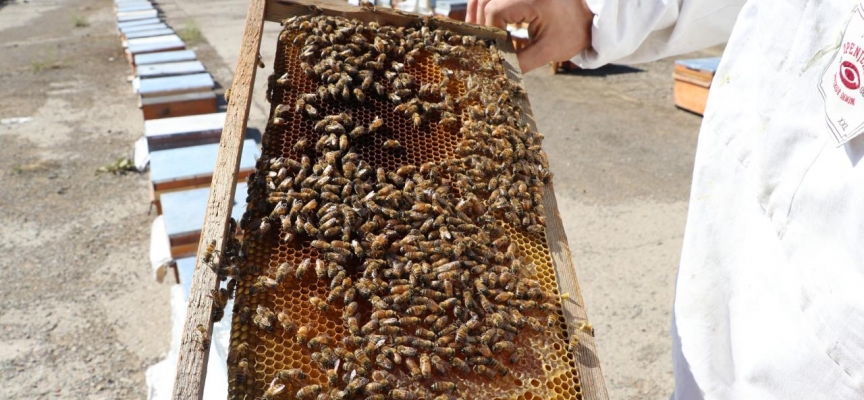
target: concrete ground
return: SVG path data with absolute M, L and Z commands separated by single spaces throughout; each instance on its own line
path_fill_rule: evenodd
M 145 369 L 162 358 L 169 347 L 170 333 L 169 285 L 155 283 L 149 261 L 150 207 L 147 176 L 135 173 L 126 175 L 98 174 L 96 170 L 132 153 L 132 144 L 143 134 L 142 116 L 127 79 L 130 70 L 123 55 L 110 0 L 31 0 L 27 2 L 0 2 L 0 211 L 0 373 L 0 399 L 146 399 Z M 27 121 L 14 122 L 11 118 L 31 118 Z
M 168 287 L 151 282 L 146 255 L 151 217 L 147 215 L 146 174 L 118 177 L 92 174 L 97 168 L 130 151 L 141 131 L 140 113 L 124 79 L 127 72 L 113 25 L 110 0 L 32 0 L 0 4 L 0 118 L 34 116 L 29 125 L 0 126 L 0 180 L 8 190 L 0 190 L 0 278 L 12 289 L 0 293 L 0 398 L 39 397 L 84 398 L 144 398 L 143 373 L 169 347 Z M 673 108 L 671 96 L 672 59 L 629 67 L 608 67 L 595 71 L 554 75 L 546 68 L 528 74 L 524 81 L 551 160 L 560 210 L 568 236 L 610 394 L 613 399 L 667 399 L 672 391 L 669 328 L 675 276 L 684 226 L 696 140 L 701 117 Z M 229 87 L 238 55 L 247 5 L 246 0 L 161 0 L 160 4 L 172 26 L 189 34 L 190 44 L 222 89 Z M 269 107 L 264 97 L 267 70 L 259 70 L 249 125 L 263 131 Z M 267 23 L 261 53 L 270 68 L 279 24 Z M 685 58 L 720 55 L 720 48 L 681 56 Z M 88 18 L 89 26 L 74 28 L 78 16 Z

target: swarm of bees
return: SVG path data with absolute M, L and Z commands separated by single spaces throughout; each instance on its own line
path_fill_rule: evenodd
M 543 137 L 524 122 L 518 100 L 525 93 L 506 77 L 497 48 L 487 42 L 436 28 L 430 19 L 420 19 L 416 27 L 394 27 L 322 15 L 285 19 L 280 43 L 301 47 L 298 61 L 306 78 L 318 83 L 316 92 L 299 94 L 292 104 L 275 104 L 269 125 L 279 127 L 293 113 L 309 120 L 319 139 L 288 144 L 302 157 L 262 157 L 248 180 L 248 210 L 238 226 L 232 222 L 229 232 L 242 232 L 243 240 L 229 239 L 222 254 L 209 247 L 205 259 L 220 277 L 247 287 L 250 295 L 274 292 L 313 278 L 325 284 L 329 293 L 304 299 L 319 313 L 332 314 L 339 309 L 347 334 L 340 340 L 318 331 L 318 327 L 293 321 L 288 313 L 239 300 L 235 304 L 235 320 L 269 333 L 280 329 L 308 350 L 327 382 L 308 382 L 307 374 L 299 369 L 278 370 L 262 398 L 339 399 L 466 399 L 451 376 L 471 374 L 483 380 L 505 375 L 527 352 L 515 344 L 517 336 L 527 331 L 542 332 L 558 324 L 559 296 L 545 291 L 531 275 L 532 264 L 521 256 L 518 244 L 508 236 L 505 225 L 533 234 L 545 231 L 545 213 L 540 190 L 551 178 L 545 153 L 539 148 Z M 392 169 L 369 164 L 356 149 L 356 142 L 378 134 L 389 123 L 380 117 L 361 125 L 348 111 L 327 116 L 324 105 L 332 102 L 360 108 L 371 99 L 386 101 L 415 127 L 436 123 L 459 134 L 453 158 Z M 280 264 L 272 276 L 246 260 L 250 242 L 273 236 L 283 243 L 307 244 L 317 250 L 317 256 Z M 239 343 L 229 354 L 236 384 L 246 382 L 252 359 L 248 343 Z M 406 67 L 422 61 L 438 63 L 443 77 L 439 83 L 424 83 Z M 268 95 L 297 78 L 271 76 Z M 383 140 L 383 151 L 406 151 L 397 139 Z M 451 79 L 465 84 L 465 93 L 456 97 L 448 91 Z M 222 290 L 211 294 L 218 308 L 234 293 Z M 272 139 L 265 132 L 264 153 Z

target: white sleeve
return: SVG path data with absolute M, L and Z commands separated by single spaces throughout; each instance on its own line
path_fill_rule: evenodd
M 747 0 L 585 0 L 594 15 L 592 30 L 592 47 L 573 58 L 573 62 L 585 68 L 597 68 L 611 62 L 626 64 L 644 62 L 700 49 L 725 42 L 728 38 L 739 12 Z

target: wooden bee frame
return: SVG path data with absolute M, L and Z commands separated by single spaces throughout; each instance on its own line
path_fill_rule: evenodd
M 325 1 L 303 0 L 250 0 L 239 60 L 235 72 L 206 212 L 200 238 L 174 385 L 173 398 L 179 400 L 202 399 L 209 353 L 200 349 L 198 326 L 206 327 L 208 337 L 213 331 L 213 300 L 208 294 L 219 286 L 219 278 L 203 261 L 208 243 L 214 242 L 220 251 L 224 246 L 238 175 L 238 170 L 251 102 L 264 21 L 279 22 L 292 16 L 322 12 L 328 15 L 338 15 L 366 22 L 375 21 L 386 24 L 406 25 L 416 20 L 416 15 L 388 9 L 365 10 L 332 0 Z M 559 213 L 551 181 L 542 189 L 547 221 L 546 232 L 560 293 L 569 293 L 571 299 L 563 302 L 564 314 L 569 334 L 578 339 L 576 358 L 583 399 L 607 400 L 608 396 L 591 329 L 580 329 L 588 320 L 562 222 Z M 441 19 L 436 21 L 438 26 L 459 33 L 495 41 L 502 53 L 507 76 L 519 84 L 523 80 L 513 45 L 506 31 L 472 25 L 453 20 Z M 526 122 L 536 129 L 528 104 L 524 104 Z

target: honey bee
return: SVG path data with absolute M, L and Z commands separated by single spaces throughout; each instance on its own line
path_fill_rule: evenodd
M 502 341 L 495 343 L 492 347 L 492 351 L 497 354 L 497 353 L 501 353 L 502 351 L 513 352 L 516 348 L 514 343 L 509 341 Z
M 495 371 L 485 365 L 481 364 L 478 364 L 473 367 L 474 372 L 478 374 L 486 377 L 491 379 L 495 377 Z
M 309 297 L 309 302 L 321 312 L 325 312 L 329 311 L 329 304 L 324 300 L 318 297 Z
M 224 315 L 224 309 L 229 298 L 229 293 L 227 289 L 213 289 L 209 296 L 213 301 L 213 319 L 215 323 L 221 320 Z
M 287 276 L 292 275 L 293 269 L 290 264 L 286 263 L 282 263 L 277 269 L 275 281 L 279 283 L 283 282 Z
M 239 361 L 235 369 L 235 381 L 240 384 L 244 383 L 247 379 L 249 371 L 248 368 L 248 360 L 244 358 Z
M 315 384 L 309 385 L 302 388 L 296 393 L 296 397 L 302 399 L 310 399 L 321 394 L 322 390 L 322 386 Z
M 360 331 L 365 335 L 367 335 L 378 330 L 379 326 L 378 320 L 376 319 L 372 319 L 364 325 L 363 326 Z
M 385 354 L 381 353 L 376 356 L 376 364 L 381 367 L 387 370 L 391 370 L 393 367 L 393 362 L 387 358 Z
M 510 364 L 515 364 L 519 362 L 525 354 L 525 349 L 517 349 L 511 353 L 510 354 Z
M 346 393 L 346 397 L 351 396 L 358 391 L 363 388 L 369 383 L 369 379 L 362 376 L 355 376 L 348 384 L 345 388 L 344 392 Z
M 347 318 L 347 324 L 349 331 L 352 335 L 358 335 L 361 333 L 359 325 L 359 323 L 356 317 L 351 317 Z
M 427 311 L 427 306 L 423 305 L 419 305 L 410 307 L 405 311 L 410 315 L 415 316 L 417 316 L 421 315 Z
M 372 367 L 372 363 L 367 354 L 363 349 L 358 349 L 354 351 L 354 355 L 357 362 L 365 368 L 368 369 Z
M 264 400 L 272 400 L 285 391 L 286 387 L 284 384 L 278 383 L 278 379 L 274 379 L 268 388 L 263 395 L 261 399 Z
M 403 329 L 399 327 L 395 326 L 381 326 L 378 331 L 382 334 L 389 335 L 395 335 L 403 333 Z
M 546 325 L 551 328 L 558 324 L 559 320 L 558 321 L 558 316 L 555 314 L 549 314 L 547 317 L 547 321 Z
M 432 365 L 438 373 L 443 375 L 447 374 L 449 368 L 449 364 L 445 361 L 438 355 L 432 355 L 430 358 Z
M 327 378 L 328 382 L 331 387 L 335 387 L 338 383 L 339 378 L 338 376 L 338 372 L 333 369 L 329 369 L 325 371 L 325 377 Z
M 397 326 L 407 327 L 408 326 L 412 326 L 416 325 L 420 323 L 420 319 L 416 317 L 399 317 Z
M 353 301 L 349 303 L 343 308 L 343 317 L 348 317 L 356 315 L 357 312 L 359 307 L 358 303 Z
M 231 348 L 228 355 L 227 360 L 229 364 L 233 364 L 236 362 L 238 357 L 244 356 L 248 350 L 248 345 L 246 342 L 242 342 L 236 346 Z
M 280 323 L 285 331 L 290 335 L 292 333 L 298 328 L 298 325 L 286 314 L 280 311 L 277 315 L 277 319 Z
M 374 120 L 370 123 L 368 129 L 368 133 L 374 133 L 384 125 L 384 121 L 379 117 L 376 116 Z
M 298 266 L 295 272 L 295 278 L 298 280 L 302 280 L 303 277 L 309 269 L 311 265 L 311 259 L 309 258 L 305 258 Z
M 468 333 L 468 328 L 466 325 L 462 325 L 457 329 L 455 339 L 456 343 L 465 344 L 467 339 Z
M 366 101 L 366 95 L 364 91 L 362 89 L 358 88 L 354 88 L 353 91 L 354 98 L 361 103 L 365 103 Z
M 332 278 L 329 288 L 332 290 L 336 287 L 343 283 L 343 282 L 346 278 L 346 273 L 344 269 L 340 269 L 334 272 L 336 272 L 336 273 Z
M 309 340 L 309 332 L 310 328 L 307 324 L 299 327 L 296 332 L 295 339 L 301 346 L 305 346 Z
M 204 256 L 203 256 L 202 260 L 204 263 L 211 264 L 214 259 L 214 254 L 218 254 L 218 251 L 216 249 L 216 240 L 211 240 L 208 244 L 205 250 Z
M 412 392 L 402 389 L 392 389 L 388 394 L 390 399 L 395 400 L 416 400 L 417 396 Z
M 208 329 L 203 325 L 200 324 L 196 326 L 196 335 L 198 339 L 201 349 L 205 351 L 209 350 L 210 346 L 210 337 L 208 333 Z
M 401 147 L 401 145 L 399 141 L 394 139 L 389 139 L 384 142 L 383 147 L 386 149 L 390 149 L 394 150 L 402 148 Z
M 307 103 L 303 108 L 303 110 L 308 116 L 312 118 L 316 118 L 318 117 L 318 113 L 317 109 L 310 104 Z
M 239 315 L 239 320 L 241 324 L 247 324 L 252 313 L 250 308 L 245 306 L 240 310 Z
M 530 317 L 525 317 L 525 320 L 531 328 L 532 329 L 537 332 L 543 332 L 543 324 L 539 323 L 541 322 L 537 320 L 537 318 L 532 317 L 528 316 Z
M 414 333 L 415 336 L 428 340 L 436 339 L 435 338 L 435 333 L 428 329 L 422 328 L 417 328 L 417 329 Z
M 317 336 L 313 338 L 308 341 L 307 346 L 311 349 L 321 348 L 332 344 L 332 339 L 329 335 L 323 334 Z
M 406 358 L 405 361 L 405 365 L 407 366 L 412 377 L 416 379 L 422 377 L 422 372 L 419 366 L 416 361 L 412 358 Z
M 432 391 L 437 392 L 454 392 L 457 388 L 456 384 L 452 382 L 440 381 L 438 382 L 434 382 L 430 387 Z
M 273 328 L 272 321 L 277 317 L 274 313 L 262 305 L 258 305 L 255 316 L 253 316 L 253 322 L 261 329 L 273 332 Z
M 470 366 L 464 361 L 457 357 L 453 357 L 450 361 L 454 368 L 456 368 L 460 373 L 465 374 L 469 373 L 471 370 Z
M 455 354 L 455 349 L 451 347 L 447 347 L 435 346 L 433 350 L 436 354 L 437 355 L 444 357 L 448 357 L 449 358 L 454 356 Z
M 376 311 L 372 313 L 371 318 L 374 320 L 382 320 L 390 318 L 396 318 L 397 313 L 393 310 L 387 309 L 383 310 L 376 310 Z
M 307 374 L 302 371 L 301 369 L 297 368 L 289 369 L 278 371 L 276 376 L 279 380 L 283 382 L 304 380 L 307 378 Z
M 420 368 L 422 377 L 427 380 L 431 378 L 431 368 L 432 370 L 430 355 L 424 354 L 420 356 Z
M 389 382 L 385 380 L 381 380 L 377 381 L 370 382 L 365 386 L 364 390 L 366 393 L 375 394 L 385 391 L 391 386 Z M 381 398 L 384 399 L 387 397 L 380 393 Z M 367 396 L 367 400 L 370 398 Z
M 373 87 L 375 91 L 379 96 L 384 97 L 385 97 L 387 93 L 386 90 L 385 86 L 378 82 L 373 82 Z

